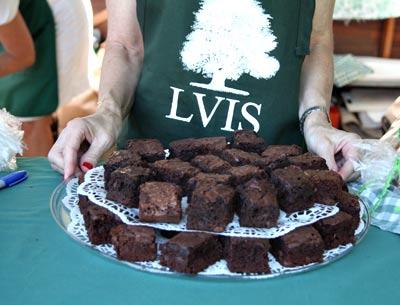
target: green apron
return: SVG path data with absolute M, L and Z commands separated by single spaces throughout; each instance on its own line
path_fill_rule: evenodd
M 315 0 L 242 0 L 238 1 L 224 0 L 138 0 L 137 12 L 144 40 L 144 63 L 141 75 L 135 94 L 133 108 L 124 125 L 119 144 L 122 145 L 126 139 L 135 137 L 158 138 L 165 143 L 180 138 L 224 135 L 228 136 L 236 129 L 254 129 L 271 144 L 303 144 L 303 139 L 299 131 L 298 118 L 300 73 L 305 55 L 309 54 L 309 43 L 315 4 Z
M 21 0 L 19 9 L 30 31 L 35 45 L 36 55 L 36 63 L 31 67 L 22 71 L 0 78 L 0 109 L 4 107 L 8 111 L 12 114 L 19 117 L 33 117 L 49 115 L 54 112 L 58 104 L 57 75 L 55 35 L 55 27 L 52 13 L 48 5 L 46 0 Z M 0 44 L 0 53 L 3 49 Z

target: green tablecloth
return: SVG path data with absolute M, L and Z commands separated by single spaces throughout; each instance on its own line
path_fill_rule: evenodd
M 28 170 L 30 174 L 29 180 L 15 187 L 0 191 L 0 304 L 8 305 L 17 304 L 41 305 L 74 304 L 105 304 L 109 305 L 130 304 L 186 304 L 210 304 L 264 304 L 307 305 L 346 304 L 357 305 L 400 304 L 400 237 L 396 235 L 371 228 L 365 240 L 346 257 L 337 262 L 318 270 L 289 277 L 259 281 L 219 280 L 202 280 L 194 278 L 161 276 L 139 272 L 101 257 L 82 247 L 70 238 L 60 229 L 52 218 L 49 208 L 49 199 L 53 190 L 61 181 L 61 177 L 51 170 L 47 161 L 39 158 L 33 159 L 19 159 L 19 168 Z

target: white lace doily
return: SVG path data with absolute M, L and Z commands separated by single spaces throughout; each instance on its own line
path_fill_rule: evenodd
M 119 217 L 125 223 L 131 225 L 144 225 L 164 230 L 173 231 L 193 231 L 186 228 L 186 223 L 187 217 L 185 211 L 187 204 L 187 199 L 185 196 L 182 200 L 183 217 L 179 224 L 156 223 L 145 223 L 140 221 L 138 216 L 139 212 L 137 208 L 129 208 L 116 202 L 106 199 L 106 191 L 104 188 L 103 167 L 98 167 L 89 171 L 85 176 L 85 180 L 78 188 L 78 193 L 87 196 L 93 203 L 105 208 Z M 229 224 L 224 232 L 217 234 L 228 236 L 252 237 L 265 238 L 275 238 L 284 235 L 298 227 L 311 224 L 321 219 L 332 216 L 340 210 L 335 206 L 328 206 L 320 204 L 316 204 L 311 208 L 300 212 L 296 212 L 289 215 L 281 211 L 280 214 L 277 227 L 267 229 L 265 228 L 259 228 L 241 227 L 239 223 L 239 218 L 235 215 L 233 221 Z
M 269 252 L 268 258 L 271 274 L 257 275 L 259 274 L 243 274 L 233 273 L 228 270 L 226 261 L 222 259 L 198 274 L 210 277 L 230 276 L 232 277 L 243 276 L 256 279 L 269 277 L 273 277 L 278 275 L 311 269 L 312 267 L 332 261 L 341 256 L 353 246 L 352 244 L 347 244 L 334 249 L 325 251 L 323 257 L 323 263 L 315 263 L 304 266 L 300 266 L 292 268 L 284 267 Z M 78 179 L 73 179 L 66 186 L 67 196 L 62 200 L 63 204 L 69 212 L 70 222 L 67 228 L 68 232 L 74 237 L 83 243 L 94 248 L 104 255 L 116 259 L 116 253 L 112 244 L 107 244 L 95 246 L 91 245 L 85 228 L 84 221 L 79 209 L 78 204 L 79 199 L 77 193 L 78 183 Z M 166 267 L 161 265 L 158 259 L 156 261 L 129 263 L 130 262 L 122 262 L 137 269 L 146 270 L 155 273 L 174 273 Z M 157 235 L 157 243 L 163 243 L 166 239 Z M 357 231 L 361 232 L 365 226 L 362 220 Z

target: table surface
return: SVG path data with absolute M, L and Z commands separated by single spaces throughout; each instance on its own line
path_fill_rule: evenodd
M 383 305 L 400 304 L 400 236 L 372 227 L 363 242 L 356 247 L 349 255 L 334 263 L 317 270 L 297 275 L 273 279 L 252 281 L 238 280 L 208 280 L 185 276 L 177 277 L 150 274 L 134 270 L 99 256 L 81 246 L 66 235 L 57 225 L 50 214 L 49 201 L 52 192 L 61 181 L 61 176 L 52 171 L 46 159 L 42 158 L 22 158 L 18 160 L 19 168 L 27 170 L 31 176 L 27 181 L 12 188 L 0 191 L 0 304 L 56 305 L 61 304 L 105 304 L 109 305 L 130 304 L 186 304 L 231 304 L 295 304 L 320 305 L 324 304 Z

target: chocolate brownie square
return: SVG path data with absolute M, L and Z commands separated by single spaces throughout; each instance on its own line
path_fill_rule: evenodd
M 278 202 L 281 209 L 288 213 L 299 211 L 312 207 L 314 203 L 312 199 L 315 192 L 315 189 L 310 180 L 300 168 L 294 166 L 290 166 L 282 169 L 277 169 L 272 172 L 272 180 L 278 190 Z
M 359 198 L 356 196 L 347 192 L 343 191 L 338 194 L 338 206 L 340 210 L 349 214 L 352 216 L 353 226 L 355 230 L 359 225 L 360 219 L 360 207 Z
M 79 200 L 78 202 L 78 206 L 81 213 L 83 216 L 86 212 L 86 209 L 92 204 L 89 201 L 88 197 L 83 195 L 78 195 Z
M 224 252 L 225 252 L 228 269 L 232 272 L 241 273 L 270 273 L 270 269 L 268 261 L 268 253 L 270 246 L 268 239 L 235 237 L 229 237 L 226 242 Z
M 139 166 L 144 167 L 146 166 L 146 162 L 142 160 L 140 156 L 127 150 L 120 150 L 118 151 L 114 151 L 103 165 L 104 169 L 104 173 L 105 189 L 108 190 L 109 181 L 111 177 L 111 173 L 117 169 L 126 167 L 131 166 Z
M 339 174 L 334 171 L 322 170 L 306 170 L 305 173 L 309 178 L 316 190 L 314 194 L 312 199 L 314 203 L 319 203 L 329 205 L 333 205 L 337 203 L 337 195 L 341 192 L 343 184 L 343 180 Z
M 171 142 L 169 146 L 171 155 L 174 158 L 179 158 L 185 161 L 188 161 L 198 155 L 207 154 L 217 154 L 228 147 L 227 142 L 225 137 L 208 137 L 204 138 L 200 138 L 198 139 L 190 138 L 178 140 Z
M 155 261 L 157 254 L 157 246 L 155 240 L 155 231 L 153 228 L 138 226 L 131 226 L 124 224 L 113 227 L 110 234 L 111 236 L 111 241 L 116 251 L 118 259 L 132 262 L 143 261 Z
M 160 141 L 156 139 L 135 139 L 127 141 L 126 148 L 130 152 L 138 154 L 145 160 L 149 162 L 156 162 L 154 161 L 165 159 L 165 153 L 164 148 Z
M 245 151 L 234 148 L 230 149 L 226 149 L 220 153 L 220 157 L 231 164 L 233 166 L 251 165 L 255 165 L 261 158 L 258 154 L 250 152 L 245 152 Z
M 222 258 L 222 246 L 217 236 L 211 234 L 196 232 L 181 232 L 165 243 L 160 245 L 161 255 L 160 260 L 160 264 L 169 268 L 172 270 L 183 273 L 195 274 L 202 271 Z
M 328 170 L 327 163 L 326 165 L 326 160 L 320 157 L 315 154 L 308 152 L 307 153 L 300 155 L 296 156 L 288 157 L 289 164 L 292 165 L 297 166 L 304 170 Z
M 79 185 L 83 183 L 85 179 L 85 175 L 86 174 L 82 173 L 78 176 L 78 183 Z
M 227 173 L 231 175 L 231 183 L 233 186 L 237 186 L 244 183 L 253 178 L 265 178 L 266 174 L 263 170 L 255 166 L 251 165 L 243 165 L 245 166 L 232 167 Z
M 235 194 L 234 189 L 228 186 L 220 184 L 215 185 L 205 185 L 196 187 L 192 194 L 190 202 L 187 209 L 187 229 L 217 232 L 223 232 L 228 224 L 232 221 L 234 212 Z
M 139 220 L 146 222 L 180 223 L 182 215 L 181 203 L 182 191 L 180 187 L 174 184 L 166 182 L 146 182 L 140 186 L 139 209 Z
M 200 170 L 193 166 L 188 162 L 183 161 L 179 159 L 170 159 L 168 160 L 159 160 L 152 164 L 152 167 L 158 180 L 174 183 L 182 187 L 185 192 L 186 185 L 188 180 L 200 172 Z
M 122 223 L 120 219 L 115 215 L 110 212 L 106 209 L 102 207 L 98 206 L 94 204 L 90 204 L 85 210 L 83 214 L 85 225 L 90 242 L 94 245 L 105 244 L 110 243 L 111 239 L 110 230 L 115 226 Z
M 238 130 L 234 132 L 232 140 L 232 148 L 237 148 L 246 151 L 251 152 L 260 153 L 265 149 L 266 145 L 264 139 L 258 136 L 257 133 L 251 130 Z
M 289 165 L 287 158 L 291 156 L 296 156 L 302 154 L 302 148 L 296 145 L 269 145 L 261 154 L 262 159 L 256 163 L 261 167 L 270 172 L 274 169 L 283 168 Z
M 128 207 L 138 207 L 139 195 L 139 188 L 140 184 L 152 179 L 152 171 L 147 168 L 131 166 L 115 170 L 111 175 L 108 186 L 108 190 L 106 198 L 110 200 L 119 202 L 119 203 Z
M 332 249 L 337 247 L 340 245 L 345 245 L 349 243 L 355 243 L 354 235 L 355 229 L 353 223 L 352 216 L 344 212 L 340 211 L 338 213 L 330 217 L 322 219 L 315 223 L 314 226 L 318 231 L 322 237 L 326 249 Z
M 311 226 L 304 226 L 296 229 L 283 236 L 270 240 L 272 246 L 271 251 L 274 256 L 279 262 L 282 265 L 286 267 L 293 267 L 305 265 L 312 263 L 321 262 L 323 259 L 324 243 L 320 235 L 316 229 Z
M 214 155 L 209 154 L 207 155 L 199 155 L 192 159 L 191 164 L 197 167 L 206 173 L 218 173 L 223 174 L 227 172 L 231 167 L 229 163 Z
M 159 229 L 161 230 L 156 230 L 159 232 L 160 236 L 164 238 L 169 239 L 173 238 L 175 236 L 181 232 L 177 231 L 163 230 Z
M 82 215 L 85 214 L 86 210 L 87 207 L 90 206 L 89 200 L 87 196 L 82 195 L 78 194 L 78 200 L 79 198 L 78 205 L 78 206 Z M 83 173 L 79 175 L 78 179 L 78 183 L 79 185 L 83 183 L 84 181 L 84 177 L 85 175 Z
M 195 139 L 200 143 L 201 149 L 201 153 L 204 154 L 217 154 L 221 152 L 223 150 L 228 148 L 227 140 L 225 137 L 221 136 L 219 137 L 207 137 Z
M 188 198 L 188 202 L 190 202 L 192 192 L 199 186 L 202 185 L 214 185 L 218 184 L 229 185 L 231 180 L 231 176 L 229 175 L 206 173 L 198 173 L 197 175 L 189 179 L 186 186 L 186 190 Z
M 176 140 L 171 142 L 169 145 L 169 149 L 171 158 L 178 158 L 185 161 L 189 161 L 201 152 L 201 147 L 199 143 L 193 138 L 186 138 L 184 139 Z
M 238 213 L 240 225 L 246 227 L 270 228 L 276 226 L 279 216 L 280 211 L 277 199 L 277 191 L 271 183 L 264 179 L 262 180 L 253 178 L 245 184 L 239 187 L 238 190 L 240 198 L 239 209 Z

